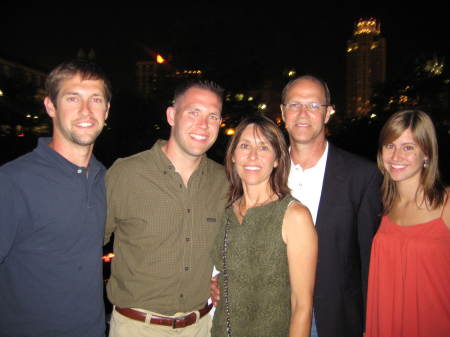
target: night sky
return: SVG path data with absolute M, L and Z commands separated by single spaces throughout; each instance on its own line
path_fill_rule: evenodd
M 138 6 L 129 1 L 118 6 L 95 6 L 81 2 L 67 2 L 51 7 L 40 4 L 20 8 L 3 3 L 1 10 L 0 31 L 0 56 L 47 72 L 62 60 L 76 55 L 80 48 L 95 50 L 97 60 L 110 75 L 117 91 L 132 85 L 136 61 L 146 59 L 153 52 L 159 52 L 166 56 L 171 55 L 171 63 L 177 67 L 208 69 L 207 77 L 220 81 L 225 88 L 235 90 L 251 88 L 261 83 L 264 79 L 277 78 L 285 68 L 294 67 L 299 74 L 310 73 L 320 76 L 327 80 L 334 95 L 343 98 L 344 93 L 346 41 L 351 37 L 355 22 L 361 17 L 374 17 L 380 20 L 382 34 L 387 40 L 388 64 L 387 73 L 388 79 L 397 77 L 401 72 L 409 55 L 430 54 L 434 52 L 450 61 L 450 31 L 446 12 L 437 2 L 421 3 L 420 8 L 412 7 L 411 2 L 401 9 L 396 1 L 391 1 L 396 7 L 379 5 L 369 9 L 348 1 L 345 6 L 331 5 L 324 1 L 316 1 L 317 5 L 306 5 L 299 1 L 295 7 L 272 0 L 270 5 L 251 6 L 242 2 L 224 2 L 227 6 L 197 1 L 181 7 L 174 2 L 158 5 L 156 1 L 148 3 L 148 7 Z

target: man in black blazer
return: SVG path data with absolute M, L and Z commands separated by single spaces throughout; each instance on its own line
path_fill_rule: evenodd
M 326 141 L 325 126 L 333 109 L 330 103 L 330 94 L 326 83 L 313 76 L 302 76 L 289 82 L 283 90 L 281 106 L 282 114 L 289 136 L 292 165 L 289 180 L 289 186 L 292 190 L 292 194 L 309 208 L 315 222 L 319 240 L 319 251 L 314 298 L 314 318 L 311 336 L 328 337 L 362 337 L 364 330 L 365 304 L 371 243 L 380 221 L 381 205 L 379 191 L 380 175 L 374 163 L 342 150 Z

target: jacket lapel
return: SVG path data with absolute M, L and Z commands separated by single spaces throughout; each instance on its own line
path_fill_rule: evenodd
M 329 148 L 325 171 L 317 217 L 316 222 L 316 228 L 318 229 L 326 226 L 327 222 L 327 214 L 332 214 L 331 210 L 336 200 L 340 195 L 344 189 L 344 176 L 345 172 L 342 159 L 339 153 L 333 145 L 329 143 Z

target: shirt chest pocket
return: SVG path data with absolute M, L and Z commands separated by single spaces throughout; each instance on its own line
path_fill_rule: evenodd
M 215 211 L 210 211 L 208 212 L 203 212 L 198 218 L 196 222 L 198 227 L 197 228 L 197 236 L 198 238 L 194 245 L 199 248 L 203 248 L 209 251 L 212 247 L 216 236 L 220 227 L 222 220 L 222 216 L 220 212 Z

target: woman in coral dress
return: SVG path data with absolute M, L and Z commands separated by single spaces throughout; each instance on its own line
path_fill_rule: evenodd
M 433 124 L 428 115 L 421 111 L 409 110 L 398 112 L 391 116 L 381 131 L 378 155 L 378 165 L 384 176 L 381 192 L 383 200 L 384 214 L 381 224 L 372 245 L 369 279 L 366 330 L 365 337 L 450 337 L 450 204 L 448 200 L 449 190 L 444 188 L 439 179 L 437 140 Z

